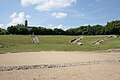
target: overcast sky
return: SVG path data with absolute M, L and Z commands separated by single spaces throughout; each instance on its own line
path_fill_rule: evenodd
M 0 0 L 0 27 L 2 28 L 6 28 L 7 26 L 19 24 L 24 24 L 24 21 L 27 19 L 29 21 L 29 25 L 40 26 L 46 27 L 49 28 L 60 28 L 67 29 L 72 27 L 72 28 L 81 26 L 82 25 L 93 25 L 98 24 L 105 25 L 107 21 L 118 20 L 120 19 L 120 0 Z

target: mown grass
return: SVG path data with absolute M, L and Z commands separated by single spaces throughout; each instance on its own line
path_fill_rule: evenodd
M 75 38 L 75 36 L 37 36 L 40 41 L 40 44 L 70 44 L 68 43 L 69 41 L 70 40 Z
M 29 44 L 31 43 L 31 41 L 30 38 L 31 40 L 30 36 L 25 36 L 27 35 L 23 36 L 25 35 L 0 35 L 0 44 L 4 46 L 2 47 L 8 47 L 20 45 Z
M 80 41 L 84 44 L 81 46 L 80 46 L 76 44 L 69 44 L 69 40 L 70 40 L 76 37 L 77 36 L 37 36 L 40 41 L 40 43 L 38 44 L 32 44 L 31 37 L 28 35 L 4 35 L 0 36 L 0 44 L 3 45 L 3 48 L 0 48 L 0 53 L 13 52 L 31 52 L 32 50 L 32 52 L 36 51 L 34 52 L 43 51 L 91 51 L 102 50 L 113 49 L 120 48 L 120 37 L 116 38 L 112 38 L 107 41 L 102 43 L 99 45 L 93 45 L 92 42 L 96 41 L 96 40 L 105 38 L 107 36 L 86 36 Z

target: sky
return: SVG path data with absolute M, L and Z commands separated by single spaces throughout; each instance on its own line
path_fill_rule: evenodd
M 63 28 L 61 29 L 75 28 L 80 26 L 89 25 L 94 25 L 98 24 L 102 25 L 106 25 L 106 23 L 115 20 L 119 20 L 120 18 L 120 0 L 0 0 L 0 28 L 4 28 L 5 29 L 9 26 L 19 24 L 24 24 L 24 20 L 28 20 L 29 26 L 40 26 L 48 28 Z

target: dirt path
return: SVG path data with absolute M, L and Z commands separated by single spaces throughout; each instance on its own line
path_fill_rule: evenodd
M 25 65 L 29 67 L 25 67 L 25 71 L 24 69 L 14 70 L 4 71 L 0 71 L 0 80 L 119 80 L 120 78 L 120 52 L 116 53 L 110 52 L 112 53 L 106 53 L 88 52 L 64 52 L 58 51 L 60 52 L 51 51 L 49 52 L 33 52 L 15 53 L 1 54 L 0 57 L 0 68 L 19 66 L 25 66 Z M 46 68 L 40 68 L 41 65 L 48 65 L 44 67 Z M 30 65 L 34 67 L 29 69 Z M 35 65 L 38 65 L 36 68 Z

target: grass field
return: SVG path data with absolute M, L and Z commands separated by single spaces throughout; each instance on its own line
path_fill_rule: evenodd
M 100 50 L 115 49 L 120 48 L 120 37 L 116 38 L 112 38 L 107 41 L 102 43 L 99 45 L 94 45 L 91 43 L 99 39 L 103 39 L 108 36 L 86 36 L 80 41 L 84 44 L 81 46 L 80 46 L 76 44 L 69 44 L 69 40 L 73 39 L 74 38 L 78 36 L 46 36 L 40 35 L 42 36 L 37 36 L 40 42 L 39 44 L 33 44 L 31 40 L 31 37 L 28 35 L 1 35 L 0 38 L 0 45 L 3 45 L 3 48 L 0 48 L 0 53 L 13 52 L 26 52 L 47 51 L 93 51 Z

